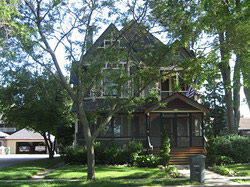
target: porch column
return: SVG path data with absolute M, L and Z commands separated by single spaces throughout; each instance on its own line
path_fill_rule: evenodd
M 153 147 L 150 140 L 150 113 L 147 113 L 146 116 L 146 132 L 147 140 L 146 138 L 147 146 L 147 151 L 154 149 L 153 148 Z

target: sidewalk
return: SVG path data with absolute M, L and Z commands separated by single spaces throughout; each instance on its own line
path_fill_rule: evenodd
M 209 170 L 205 169 L 205 181 L 203 185 L 204 186 L 250 186 L 250 182 L 249 184 L 241 184 L 230 180 L 235 179 L 250 179 L 250 177 L 229 177 L 221 175 Z M 184 177 L 189 178 L 190 178 L 190 169 L 189 165 L 177 165 L 179 166 L 175 166 Z

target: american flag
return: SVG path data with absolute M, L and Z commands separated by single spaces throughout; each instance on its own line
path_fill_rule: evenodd
M 191 87 L 193 86 L 190 86 L 187 91 L 186 93 L 186 97 L 191 98 L 193 97 L 196 91 L 194 91 L 196 90 Z
M 192 86 L 192 84 L 188 89 L 186 93 L 186 97 L 191 98 L 193 97 L 196 92 L 196 91 Z M 193 83 L 196 84 L 198 80 L 196 79 L 198 78 L 196 78 Z

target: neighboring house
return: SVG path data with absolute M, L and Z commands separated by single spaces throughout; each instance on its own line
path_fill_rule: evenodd
M 0 121 L 0 131 L 8 134 L 11 134 L 17 131 L 17 128 L 15 127 L 11 127 L 1 122 L 1 119 Z
M 0 141 L 4 147 L 8 147 L 10 150 L 10 154 L 43 154 L 47 153 L 47 150 L 45 144 L 44 138 L 38 133 L 26 129 L 22 129 L 8 136 L 2 137 L 0 137 Z
M 240 122 L 239 127 L 238 131 L 239 129 L 239 134 L 241 135 L 250 136 L 250 118 L 240 118 Z
M 0 148 L 2 146 L 6 146 L 5 143 L 5 141 L 1 141 L 1 139 L 4 139 L 8 137 L 9 135 L 5 133 L 0 131 Z
M 129 116 L 126 111 L 122 111 L 114 116 L 103 132 L 99 136 L 96 141 L 100 141 L 104 143 L 115 142 L 122 144 L 132 140 L 137 140 L 143 142 L 145 148 L 150 148 L 153 152 L 159 150 L 161 142 L 161 132 L 166 129 L 171 139 L 171 146 L 172 154 L 176 151 L 195 153 L 200 154 L 204 154 L 204 144 L 203 117 L 209 111 L 206 107 L 198 103 L 195 99 L 196 92 L 183 82 L 181 75 L 183 69 L 175 67 L 175 74 L 172 74 L 153 83 L 153 86 L 145 89 L 142 94 L 146 97 L 150 89 L 157 89 L 160 93 L 160 103 L 168 104 L 164 106 L 158 104 L 158 102 L 148 102 L 142 106 L 137 108 L 133 114 Z M 117 43 L 116 46 L 128 49 L 135 38 L 141 37 L 140 42 L 141 46 L 148 45 L 154 46 L 157 43 L 162 43 L 150 33 L 145 32 L 140 36 L 136 35 L 136 27 L 126 27 L 119 31 L 112 23 L 88 50 L 85 55 L 86 59 L 90 57 L 93 51 L 101 49 L 105 50 L 106 47 L 112 45 L 113 41 Z M 102 82 L 103 89 L 95 93 L 89 93 L 89 98 L 84 98 L 84 103 L 85 111 L 92 112 L 90 111 L 99 112 L 105 115 L 105 111 L 99 110 L 108 104 L 104 98 L 108 96 L 116 96 L 117 92 L 114 88 L 114 83 L 104 80 Z M 192 51 L 184 48 L 180 48 L 172 57 L 173 61 L 183 61 L 189 58 L 194 58 Z M 81 124 L 76 121 L 76 143 L 84 143 L 84 138 Z M 119 67 L 113 67 L 106 63 L 102 71 L 118 70 L 118 72 L 120 67 L 127 68 L 129 73 L 129 65 L 121 61 Z M 118 35 L 125 30 L 127 30 L 125 35 L 119 40 L 112 38 L 113 35 Z M 188 161 L 187 156 L 184 160 L 176 157 L 175 163 L 183 163 Z M 162 67 L 158 70 L 163 72 L 174 67 Z M 176 81 L 180 87 L 179 92 L 175 91 Z M 75 83 L 77 77 L 71 76 L 71 83 Z M 132 49 L 134 53 L 141 49 Z M 102 122 L 101 116 L 97 121 Z

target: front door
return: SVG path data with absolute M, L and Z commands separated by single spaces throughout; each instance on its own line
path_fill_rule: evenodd
M 189 147 L 190 145 L 190 135 L 189 122 L 189 118 L 185 117 L 179 117 L 177 114 L 176 123 L 176 127 L 177 125 L 176 132 L 176 137 L 177 147 Z
M 163 131 L 163 129 L 167 130 L 169 136 L 171 140 L 171 147 L 189 147 L 190 145 L 190 129 L 189 118 L 189 114 L 179 114 L 174 113 L 170 114 L 162 114 L 162 127 L 161 131 Z

